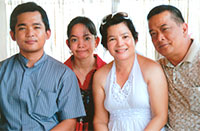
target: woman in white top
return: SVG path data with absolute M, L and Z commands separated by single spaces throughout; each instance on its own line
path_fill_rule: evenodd
M 105 131 L 109 130 L 114 131 L 154 131 L 165 130 L 163 128 L 167 121 L 168 101 L 168 92 L 166 79 L 164 74 L 160 65 L 152 60 L 140 55 L 135 52 L 135 45 L 138 40 L 138 35 L 131 20 L 130 20 L 125 12 L 120 12 L 116 14 L 111 14 L 105 17 L 100 27 L 100 32 L 102 36 L 102 43 L 105 48 L 109 50 L 110 54 L 114 57 L 114 61 L 104 66 L 95 73 L 93 80 L 93 92 L 95 107 L 95 112 L 93 124 L 94 124 L 94 129 L 98 131 Z

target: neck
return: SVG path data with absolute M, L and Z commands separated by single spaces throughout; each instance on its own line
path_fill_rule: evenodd
M 78 59 L 74 57 L 74 60 L 72 61 L 73 65 L 73 69 L 80 70 L 90 70 L 96 66 L 96 60 L 93 54 L 91 57 L 84 59 Z
M 121 88 L 123 87 L 126 81 L 127 81 L 133 66 L 135 59 L 135 55 L 134 53 L 134 57 L 128 57 L 130 58 L 126 60 L 120 61 L 115 60 L 116 68 L 116 79 L 118 80 L 116 80 L 118 84 Z
M 74 58 L 74 60 L 72 62 L 72 66 L 73 70 L 77 76 L 81 84 L 83 85 L 84 82 L 88 73 L 93 69 L 96 67 L 96 60 L 94 56 L 92 54 L 92 57 L 85 59 L 78 59 Z
M 119 61 L 115 60 L 116 68 L 116 72 L 121 73 L 119 72 L 124 73 L 126 74 L 128 71 L 128 74 L 131 70 L 135 60 L 135 55 L 134 53 L 133 57 L 129 57 L 129 59 L 123 61 Z
M 187 53 L 190 48 L 191 45 L 193 41 L 192 39 L 188 39 L 187 43 L 183 44 L 183 46 L 181 47 L 184 47 L 179 50 L 181 51 L 175 54 L 170 57 L 166 58 L 175 66 L 178 65 L 185 57 Z
M 42 52 L 38 53 L 39 52 L 33 53 L 28 53 L 20 52 L 27 60 L 28 58 L 28 62 L 26 66 L 30 68 L 34 66 L 34 65 L 42 56 L 44 52 L 43 50 Z

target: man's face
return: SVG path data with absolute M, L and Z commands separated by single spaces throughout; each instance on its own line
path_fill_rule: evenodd
M 11 31 L 10 34 L 12 38 L 12 39 L 16 41 L 20 49 L 20 53 L 25 56 L 29 54 L 36 53 L 43 54 L 43 48 L 46 40 L 49 39 L 51 32 L 50 34 L 50 30 L 46 31 L 45 28 L 45 26 L 42 20 L 41 14 L 37 11 L 33 11 L 35 12 L 26 12 L 21 14 L 17 16 L 17 22 L 15 28 L 15 33 Z
M 169 11 L 165 11 L 163 12 L 153 16 L 150 18 L 148 23 L 149 25 L 149 32 L 151 36 L 155 49 L 161 54 L 166 57 L 169 57 L 177 55 L 181 50 L 181 44 L 183 44 L 186 36 L 187 36 L 187 26 L 184 22 L 183 24 L 179 23 L 179 24 L 175 22 L 175 19 L 173 19 Z

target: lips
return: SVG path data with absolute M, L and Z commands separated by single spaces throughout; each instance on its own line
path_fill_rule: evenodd
M 77 50 L 77 52 L 85 52 L 87 50 Z
M 169 44 L 162 44 L 157 47 L 159 48 L 163 48 L 167 46 Z
M 129 49 L 125 48 L 127 49 L 117 49 L 116 52 L 118 53 L 122 53 L 127 51 Z
M 80 53 L 85 53 L 87 51 L 85 50 L 78 50 L 75 52 Z
M 25 43 L 28 44 L 33 44 L 38 41 L 35 40 L 26 40 Z

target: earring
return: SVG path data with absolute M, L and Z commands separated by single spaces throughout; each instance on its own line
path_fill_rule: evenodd
M 72 55 L 73 55 L 73 53 L 70 49 L 69 51 L 69 54 Z
M 99 48 L 95 48 L 94 50 L 94 54 L 95 52 L 97 55 L 98 49 Z

